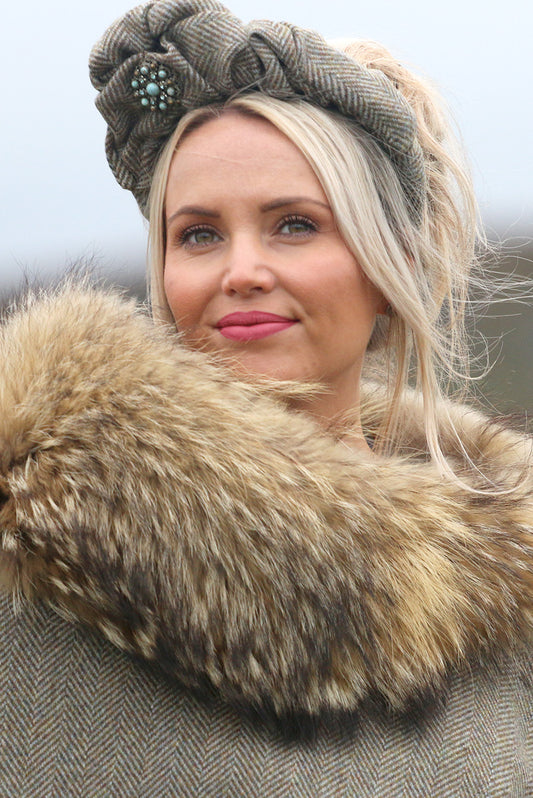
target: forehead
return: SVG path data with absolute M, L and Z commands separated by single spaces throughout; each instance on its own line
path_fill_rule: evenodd
M 288 187 L 297 182 L 322 193 L 321 187 L 311 167 L 305 157 L 295 144 L 272 124 L 266 120 L 232 111 L 224 114 L 219 118 L 209 120 L 188 134 L 179 145 L 173 157 L 169 173 L 168 190 L 178 183 L 185 192 L 193 185 L 211 183 L 244 180 L 259 180 L 263 183 L 282 181 Z
M 234 109 L 227 109 L 220 117 L 208 119 L 190 133 L 186 133 L 182 141 L 178 146 L 177 153 L 187 153 L 199 150 L 210 150 L 221 147 L 225 150 L 237 150 L 242 157 L 253 158 L 258 148 L 266 154 L 275 153 L 282 151 L 297 154 L 303 157 L 295 144 L 269 121 L 260 117 L 246 114 Z

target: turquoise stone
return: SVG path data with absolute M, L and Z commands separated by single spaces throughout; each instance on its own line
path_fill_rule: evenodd
M 164 102 L 160 102 L 159 105 L 159 109 L 162 110 L 166 110 L 167 106 L 168 105 Z
M 163 79 L 167 77 L 167 73 L 165 70 L 161 69 L 158 72 L 158 77 L 161 79 Z
M 145 97 L 144 96 L 141 100 L 141 104 L 144 106 L 148 106 L 149 104 L 149 100 Z
M 168 87 L 166 91 L 169 96 L 174 96 L 175 94 L 175 89 L 172 87 Z
M 139 86 L 139 82 L 136 80 L 132 80 L 131 83 L 131 87 L 135 89 L 137 89 Z
M 149 70 L 148 67 L 144 66 L 140 68 L 140 71 L 142 75 L 147 75 L 149 74 Z
M 155 97 L 159 95 L 160 91 L 160 90 L 159 86 L 155 83 L 151 82 L 146 85 L 146 91 L 150 96 Z

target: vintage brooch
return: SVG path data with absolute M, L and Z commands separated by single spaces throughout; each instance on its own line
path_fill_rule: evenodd
M 154 110 L 165 111 L 173 104 L 177 96 L 177 86 L 173 77 L 169 73 L 168 69 L 154 61 L 149 61 L 136 67 L 131 82 L 131 87 L 135 96 L 139 98 L 142 107 L 152 111 Z

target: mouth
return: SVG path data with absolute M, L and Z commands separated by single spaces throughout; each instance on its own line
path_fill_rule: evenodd
M 238 341 L 252 341 L 267 337 L 287 329 L 297 323 L 297 320 L 270 313 L 255 311 L 248 312 L 238 312 L 227 315 L 217 322 L 216 327 L 225 338 Z

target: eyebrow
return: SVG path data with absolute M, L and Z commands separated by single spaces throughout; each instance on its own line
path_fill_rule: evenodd
M 265 204 L 260 207 L 260 212 L 266 212 L 301 202 L 306 202 L 318 205 L 330 211 L 330 207 L 327 203 L 305 196 L 294 196 L 290 197 L 285 197 L 277 199 Z M 168 227 L 177 217 L 184 215 L 192 215 L 213 218 L 220 218 L 220 214 L 205 207 L 193 205 L 187 205 L 180 208 L 168 218 L 166 223 Z

